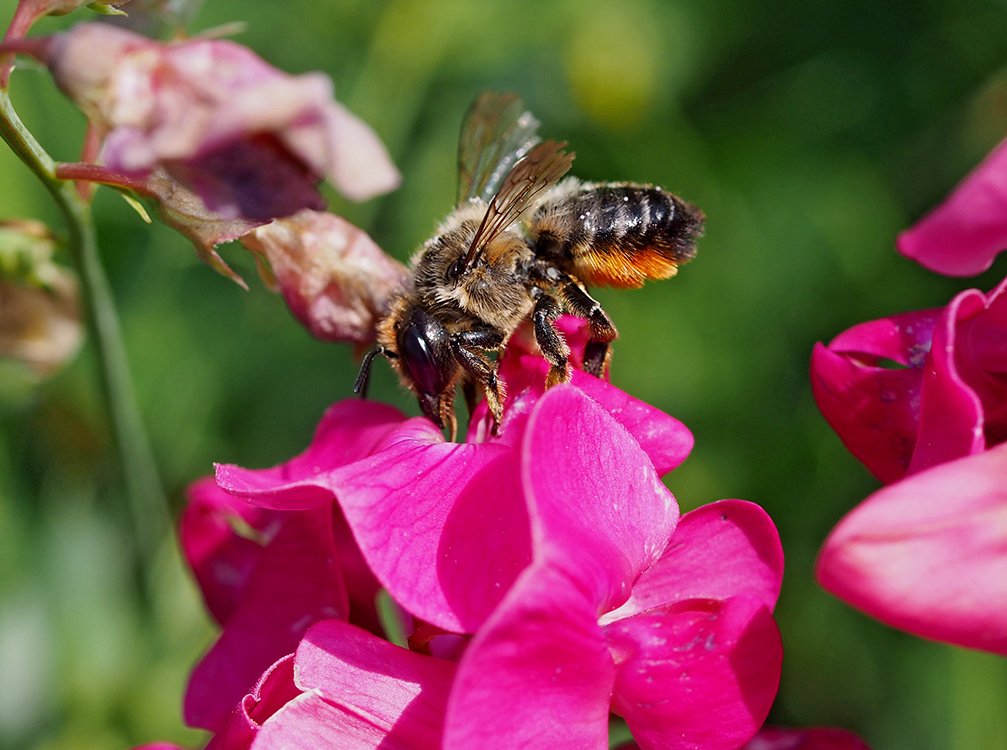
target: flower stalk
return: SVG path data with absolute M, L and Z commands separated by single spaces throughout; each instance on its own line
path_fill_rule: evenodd
M 90 205 L 81 199 L 72 182 L 57 179 L 54 161 L 24 125 L 14 109 L 8 92 L 0 89 L 0 136 L 37 177 L 52 197 L 66 221 L 68 232 L 67 247 L 81 281 L 91 339 L 94 343 L 106 409 L 118 456 L 135 526 L 136 556 L 142 572 L 148 572 L 150 559 L 156 552 L 168 526 L 167 505 L 149 442 L 141 421 L 130 375 L 118 317 L 114 307 L 108 282 L 100 261 Z

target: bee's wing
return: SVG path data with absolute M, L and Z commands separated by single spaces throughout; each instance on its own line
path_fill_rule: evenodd
M 525 110 L 522 100 L 514 93 L 484 92 L 476 100 L 467 113 L 463 122 L 459 144 L 458 161 L 459 174 L 458 205 L 475 198 L 488 202 L 497 191 L 506 175 L 510 172 L 516 162 L 529 153 L 540 140 L 536 133 L 539 123 L 533 115 Z
M 536 146 L 525 156 L 517 161 L 504 180 L 498 191 L 489 200 L 488 207 L 468 249 L 462 268 L 467 271 L 477 262 L 486 246 L 498 235 L 521 217 L 526 210 L 533 206 L 540 195 L 554 184 L 569 170 L 575 155 L 564 151 L 566 142 L 545 141 Z

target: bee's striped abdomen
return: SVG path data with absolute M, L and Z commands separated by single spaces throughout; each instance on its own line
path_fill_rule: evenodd
M 545 196 L 530 223 L 530 233 L 536 255 L 561 267 L 588 284 L 626 288 L 641 286 L 645 280 L 667 278 L 675 274 L 679 265 L 695 256 L 695 240 L 703 233 L 703 215 L 699 210 L 676 196 L 657 187 L 632 184 L 582 184 L 567 180 Z

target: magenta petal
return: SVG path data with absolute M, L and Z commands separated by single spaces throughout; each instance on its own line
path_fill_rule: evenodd
M 216 465 L 217 484 L 230 493 L 241 496 L 257 506 L 282 510 L 300 510 L 328 503 L 334 498 L 326 474 L 331 470 L 369 455 L 405 419 L 399 411 L 390 406 L 360 399 L 350 399 L 335 404 L 326 411 L 307 450 L 284 464 L 269 469 L 251 470 L 227 464 Z
M 528 525 L 515 452 L 502 445 L 445 443 L 439 431 L 426 419 L 415 419 L 405 423 L 374 455 L 334 471 L 328 479 L 368 564 L 393 597 L 412 614 L 443 629 L 456 632 L 474 632 L 490 613 L 531 558 Z
M 905 475 L 911 460 L 919 428 L 920 390 L 932 333 L 941 310 L 925 310 L 902 314 L 858 325 L 837 336 L 827 347 L 817 344 L 812 355 L 811 378 L 814 396 L 823 415 L 850 451 L 882 482 L 895 481 Z M 884 366 L 886 360 L 906 367 L 893 369 Z
M 253 507 L 246 502 L 223 491 L 208 477 L 193 484 L 188 491 L 189 501 L 180 520 L 180 543 L 185 557 L 198 582 L 207 607 L 218 622 L 224 624 L 239 605 L 249 579 L 262 556 L 264 545 L 253 537 L 272 538 L 281 522 L 275 512 Z
M 814 397 L 823 416 L 853 455 L 859 460 L 882 482 L 896 481 L 906 474 L 916 442 L 918 427 L 919 391 L 923 373 L 916 369 L 894 370 L 868 366 L 842 354 L 834 352 L 820 344 L 816 344 L 811 359 L 811 380 Z
M 347 616 L 348 606 L 346 593 L 334 550 L 330 511 L 325 508 L 286 514 L 274 538 L 269 540 L 247 584 L 239 605 L 228 621 L 219 639 L 193 670 L 185 697 L 185 717 L 190 725 L 216 730 L 224 725 L 231 710 L 249 690 L 264 669 L 280 657 L 293 651 L 307 627 L 316 620 Z
M 959 321 L 955 334 L 954 346 L 955 364 L 961 377 L 975 393 L 982 405 L 983 413 L 983 428 L 988 446 L 1007 441 L 1007 278 L 985 298 L 985 310 L 968 319 Z
M 398 749 L 405 750 L 411 746 L 395 742 L 386 742 L 387 735 L 385 727 L 373 725 L 328 702 L 316 693 L 308 692 L 301 694 L 291 701 L 262 727 L 251 746 L 252 750 L 314 750 L 337 747 L 341 750 L 394 750 Z M 422 748 L 435 746 L 418 744 L 411 747 Z
M 782 639 L 770 612 L 756 597 L 740 596 L 723 601 L 695 600 L 650 610 L 608 625 L 605 632 L 618 665 L 612 710 L 625 718 L 639 746 L 648 750 L 733 750 L 753 736 L 765 720 L 778 688 L 782 661 Z
M 954 190 L 942 204 L 913 227 L 900 235 L 897 243 L 899 251 L 930 269 L 947 275 L 958 276 L 976 275 L 989 268 L 997 254 L 1007 246 L 1007 140 L 999 144 Z
M 829 350 L 850 356 L 867 365 L 875 366 L 885 359 L 909 367 L 921 368 L 928 352 L 933 330 L 942 311 L 938 308 L 907 312 L 859 324 L 837 335 L 828 345 Z
M 536 559 L 547 559 L 568 572 L 579 584 L 589 588 L 598 607 L 596 616 L 623 603 L 629 595 L 632 582 L 661 556 L 678 521 L 678 504 L 660 480 L 649 459 L 632 435 L 600 406 L 574 386 L 558 386 L 548 391 L 537 403 L 524 438 L 522 475 L 529 506 Z
M 600 404 L 618 422 L 630 432 L 650 459 L 659 475 L 664 475 L 677 467 L 688 457 L 694 445 L 694 438 L 690 430 L 679 420 L 631 396 L 609 383 L 580 371 L 574 371 L 572 380 L 573 384 Z
M 607 716 L 614 667 L 597 620 L 601 613 L 625 600 L 637 575 L 660 556 L 677 521 L 677 505 L 634 438 L 600 406 L 573 386 L 557 386 L 537 401 L 528 423 L 522 446 L 522 470 L 535 558 L 470 643 L 460 663 L 445 725 L 445 747 L 604 748 L 607 744 Z
M 264 722 L 253 746 L 256 750 L 336 747 L 357 750 L 382 748 L 382 750 L 436 748 L 440 747 L 444 710 L 454 668 L 452 663 L 412 653 L 340 621 L 324 621 L 308 630 L 294 657 L 295 682 L 303 692 Z
M 343 622 L 329 621 L 317 624 L 308 631 L 295 656 L 296 680 L 301 689 L 315 693 L 326 701 L 343 709 L 355 723 L 365 727 L 381 729 L 384 735 L 380 747 L 440 747 L 444 713 L 455 665 L 443 660 L 410 652 Z
M 845 730 L 825 727 L 815 727 L 802 729 L 782 728 L 764 728 L 742 750 L 870 750 L 867 744 L 857 736 Z
M 232 715 L 225 729 L 215 735 L 207 750 L 246 750 L 255 738 L 264 722 L 293 699 L 300 695 L 300 691 L 294 683 L 293 665 L 294 655 L 291 653 L 278 660 L 265 671 L 251 692 L 243 698 Z
M 472 640 L 460 663 L 448 706 L 443 750 L 489 747 L 552 750 L 556 748 L 607 749 L 609 704 L 614 675 L 613 662 L 596 621 L 596 606 L 581 587 L 565 573 L 548 564 L 531 566 L 519 579 L 504 602 Z
M 962 378 L 958 371 L 955 357 L 956 333 L 959 323 L 980 314 L 985 308 L 985 296 L 975 290 L 966 290 L 955 297 L 943 313 L 934 330 L 931 354 L 927 361 L 920 392 L 920 418 L 919 437 L 908 471 L 913 472 L 956 458 L 983 450 L 985 446 L 983 427 L 983 408 L 976 393 Z
M 695 598 L 724 599 L 740 594 L 755 596 L 772 611 L 779 594 L 783 573 L 783 551 L 775 525 L 763 509 L 754 503 L 738 500 L 723 500 L 700 507 L 682 516 L 670 544 L 661 559 L 641 575 L 634 585 L 630 599 L 619 609 L 607 614 L 602 621 L 611 622 L 656 607 L 682 600 Z
M 842 520 L 826 541 L 817 564 L 817 576 L 822 586 L 853 606 L 894 627 L 925 637 L 1007 655 L 1007 597 L 1003 596 L 1007 574 L 1007 444 L 983 453 L 958 459 L 924 471 L 875 493 Z

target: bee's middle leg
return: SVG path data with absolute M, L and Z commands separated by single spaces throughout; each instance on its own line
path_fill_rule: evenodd
M 546 388 L 562 383 L 569 382 L 571 375 L 569 365 L 570 350 L 562 334 L 555 326 L 555 322 L 563 310 L 559 302 L 543 290 L 536 287 L 531 290 L 535 301 L 532 317 L 536 341 L 543 355 L 551 365 L 546 382 Z

